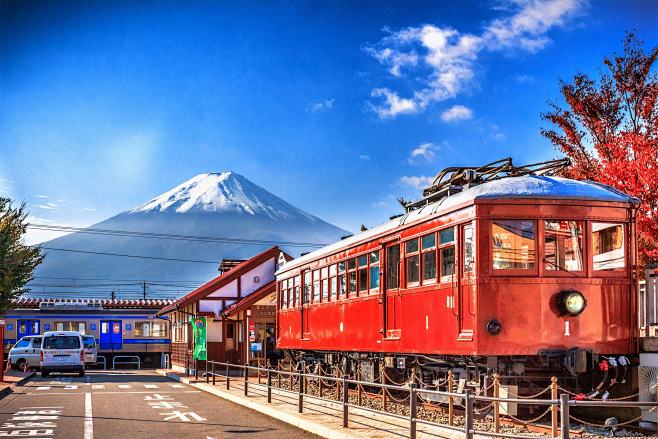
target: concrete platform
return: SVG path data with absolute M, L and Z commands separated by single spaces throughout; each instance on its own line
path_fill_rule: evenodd
M 249 396 L 244 396 L 244 389 L 240 378 L 231 381 L 231 390 L 226 390 L 225 381 L 217 379 L 217 385 L 206 384 L 204 380 L 196 380 L 192 377 L 188 378 L 172 370 L 158 370 L 157 372 L 172 379 L 191 385 L 199 389 L 262 413 L 322 437 L 334 439 L 381 439 L 409 437 L 409 422 L 404 419 L 399 419 L 368 411 L 350 407 L 349 412 L 349 428 L 342 428 L 342 404 L 304 396 L 304 414 L 299 414 L 297 410 L 297 395 L 272 389 L 272 403 L 268 405 L 266 397 L 267 390 L 265 385 L 258 386 L 257 379 L 250 379 Z M 465 437 L 463 432 L 440 427 L 417 425 L 417 438 L 443 438 L 456 439 Z

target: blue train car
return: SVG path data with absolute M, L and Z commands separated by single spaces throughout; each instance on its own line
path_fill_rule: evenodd
M 170 339 L 167 319 L 155 316 L 158 310 L 172 302 L 170 300 L 148 299 L 144 300 L 122 299 L 107 300 L 101 299 L 71 299 L 21 298 L 14 301 L 15 308 L 7 312 L 5 319 L 4 344 L 4 353 L 7 354 L 10 348 L 22 337 L 41 334 L 47 331 L 58 330 L 71 330 L 95 336 L 99 355 L 106 359 L 108 367 L 111 368 L 113 357 L 122 355 L 139 356 L 143 367 L 156 367 L 160 365 L 161 354 L 170 352 Z

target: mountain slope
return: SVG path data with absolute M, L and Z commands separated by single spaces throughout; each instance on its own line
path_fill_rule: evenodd
M 113 253 L 210 262 L 198 263 L 85 254 L 46 250 L 46 259 L 37 271 L 37 279 L 66 278 L 135 279 L 164 283 L 181 280 L 202 283 L 217 275 L 218 262 L 222 259 L 246 259 L 278 243 L 286 242 L 323 244 L 336 241 L 347 232 L 303 211 L 270 193 L 239 174 L 228 172 L 198 175 L 167 192 L 141 205 L 94 225 L 89 228 L 167 234 L 230 238 L 274 242 L 254 244 L 177 240 L 75 233 L 44 243 L 44 247 L 80 250 L 91 252 Z M 281 248 L 295 257 L 316 247 L 303 247 L 281 244 Z M 65 290 L 65 286 L 33 288 L 32 295 Z M 93 291 L 108 292 L 113 289 L 119 290 L 116 284 L 111 287 L 93 287 Z M 165 292 L 176 293 L 173 286 L 164 286 L 158 291 Z M 136 290 L 134 286 L 125 286 L 125 292 Z M 82 296 L 85 290 L 77 288 L 70 291 L 79 291 Z

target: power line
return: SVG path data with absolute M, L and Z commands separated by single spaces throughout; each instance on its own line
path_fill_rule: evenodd
M 316 243 L 289 241 L 284 241 L 264 240 L 206 236 L 156 233 L 110 229 L 90 228 L 84 228 L 72 226 L 60 225 L 54 225 L 35 223 L 30 223 L 26 226 L 31 229 L 62 232 L 72 232 L 111 236 L 135 237 L 139 238 L 160 239 L 204 242 L 253 245 L 279 245 L 293 247 L 314 247 L 319 248 L 328 245 L 323 243 Z
M 56 251 L 90 254 L 108 256 L 123 257 L 143 259 L 156 260 L 162 260 L 180 262 L 198 263 L 213 264 L 218 264 L 218 261 L 210 261 L 194 260 L 171 258 L 166 258 L 150 256 L 136 255 L 121 254 L 115 253 L 99 252 L 87 251 L 83 250 L 65 249 L 49 247 L 45 247 L 41 246 L 41 249 Z

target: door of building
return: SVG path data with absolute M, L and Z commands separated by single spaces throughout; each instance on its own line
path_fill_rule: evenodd
M 100 322 L 100 350 L 122 350 L 122 321 L 118 320 L 105 320 Z
M 38 335 L 40 334 L 40 320 L 25 319 L 17 320 L 17 340 L 25 336 Z

